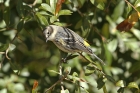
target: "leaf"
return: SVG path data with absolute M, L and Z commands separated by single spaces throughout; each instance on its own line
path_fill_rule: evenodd
M 94 5 L 95 0 L 90 0 L 90 2 Z
M 45 10 L 46 11 L 47 11 L 53 14 L 54 12 L 52 8 L 47 4 L 46 3 L 42 3 L 40 8 Z
M 65 72 L 63 73 L 68 75 L 71 71 L 71 67 L 66 67 L 64 71 Z
M 50 5 L 54 15 L 55 15 L 55 9 L 57 1 L 58 0 L 50 0 Z
M 14 73 L 19 74 L 20 73 L 19 66 L 17 64 L 10 61 L 10 65 Z
M 22 19 L 21 19 L 18 24 L 17 27 L 17 31 L 21 31 L 23 28 L 24 24 L 24 20 Z
M 139 89 L 138 85 L 134 82 L 130 82 L 127 87 L 130 88 L 134 88 Z
M 9 46 L 9 44 L 4 44 L 0 45 L 0 50 L 1 52 L 7 50 L 7 49 Z
M 9 44 L 9 50 L 11 51 L 15 49 L 17 47 L 13 44 Z
M 50 23 L 52 23 L 56 21 L 57 21 L 57 16 L 52 16 L 50 19 Z
M 139 12 L 135 12 L 133 13 L 126 19 L 119 24 L 118 24 L 116 28 L 117 28 L 117 30 L 123 31 L 127 31 L 131 29 L 138 20 L 140 16 L 140 13 Z
M 46 26 L 49 25 L 47 19 L 39 13 L 37 11 L 36 15 L 39 22 L 42 26 Z
M 85 75 L 88 76 L 94 73 L 95 71 L 96 70 L 92 70 L 86 69 L 85 71 Z
M 57 0 L 57 2 L 55 10 L 55 15 L 57 15 L 61 8 L 63 2 L 64 4 L 65 0 Z
M 97 88 L 100 89 L 104 86 L 105 82 L 102 80 L 105 78 L 101 77 L 99 78 L 98 78 L 97 83 L 97 85 L 98 83 Z
M 7 26 L 9 25 L 10 21 L 10 15 L 11 11 L 10 13 L 10 7 L 6 7 L 3 14 L 3 18 Z
M 105 6 L 106 5 L 102 2 L 98 4 L 97 7 L 98 8 L 102 10 L 103 10 Z
M 69 10 L 61 10 L 58 15 L 60 16 L 61 15 L 71 15 L 73 13 Z
M 124 87 L 120 87 L 122 88 L 119 88 L 117 92 L 120 93 L 124 93 Z
M 106 78 L 110 81 L 114 83 L 116 82 L 113 77 L 109 76 L 110 75 L 105 75 Z
M 107 46 L 108 46 L 108 50 L 111 52 L 114 52 L 116 49 L 118 44 L 118 40 L 117 39 L 113 39 L 113 40 L 109 42 Z
M 121 87 L 125 87 L 125 82 L 122 80 L 118 80 L 120 81 L 116 82 L 116 86 Z
M 22 0 L 18 0 L 17 3 L 17 8 L 16 6 L 17 10 L 17 11 L 21 18 L 25 17 L 24 16 L 24 11 L 23 4 Z

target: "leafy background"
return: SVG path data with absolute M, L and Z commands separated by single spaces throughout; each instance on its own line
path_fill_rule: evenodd
M 0 93 L 43 93 L 56 82 L 59 81 L 64 84 L 64 90 L 59 82 L 54 88 L 48 90 L 48 93 L 118 93 L 139 93 L 140 81 L 140 47 L 140 31 L 139 33 L 140 25 L 138 21 L 129 31 L 125 32 L 121 32 L 118 30 L 116 30 L 116 26 L 121 22 L 127 18 L 131 13 L 135 11 L 134 7 L 139 11 L 140 0 L 130 0 L 129 2 L 125 0 L 57 0 L 62 3 L 58 4 L 56 0 L 4 0 L 0 0 Z M 51 24 L 68 27 L 73 30 L 88 41 L 96 55 L 102 59 L 103 59 L 106 65 L 99 64 L 96 59 L 92 62 L 87 61 L 81 56 L 76 56 L 70 57 L 67 63 L 62 64 L 63 69 L 61 70 L 63 71 L 62 75 L 66 75 L 67 79 L 59 80 L 63 78 L 59 74 L 59 63 L 64 53 L 61 53 L 55 45 L 51 42 L 45 42 L 45 38 L 42 32 L 44 27 Z M 88 55 L 84 54 L 87 58 L 91 60 Z M 132 5 L 128 4 L 131 3 Z

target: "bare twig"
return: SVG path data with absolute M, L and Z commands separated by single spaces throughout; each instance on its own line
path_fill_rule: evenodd
M 132 7 L 133 7 L 134 10 L 138 12 L 138 10 L 136 10 L 136 9 L 129 1 L 125 0 L 126 3 L 127 1 L 127 5 L 128 4 Z
M 67 76 L 69 72 L 66 72 L 68 73 L 64 73 L 66 74 L 62 77 L 55 83 L 49 88 L 44 92 L 47 93 L 47 91 L 48 91 L 55 87 L 57 84 L 62 82 Z

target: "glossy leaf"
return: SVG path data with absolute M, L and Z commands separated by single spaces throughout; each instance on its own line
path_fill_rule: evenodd
M 0 45 L 0 52 L 7 50 L 9 46 L 9 44 L 4 44 Z
M 116 83 L 116 82 L 113 77 L 112 77 L 108 75 L 104 76 L 110 81 L 114 83 Z
M 138 84 L 137 86 L 136 82 L 130 82 L 127 87 L 130 88 L 134 88 L 139 89 Z
M 48 24 L 48 22 L 46 18 L 37 12 L 36 15 L 40 24 L 40 25 L 45 26 L 49 25 Z
M 122 88 L 119 88 L 117 92 L 120 93 L 124 93 L 124 87 L 120 87 Z
M 97 88 L 100 89 L 104 86 L 105 82 L 102 80 L 105 78 L 101 77 L 99 78 L 98 78 L 97 83 L 97 85 L 98 83 Z
M 52 16 L 50 19 L 50 23 L 54 23 L 53 22 L 57 21 L 57 17 L 56 16 Z
M 58 15 L 60 16 L 61 15 L 71 15 L 73 13 L 69 10 L 61 10 Z
M 49 12 L 53 14 L 55 12 L 53 10 L 48 4 L 42 3 L 40 8 L 44 9 L 44 10 Z
M 116 82 L 116 86 L 121 87 L 125 87 L 124 81 L 122 80 L 118 80 L 120 81 Z

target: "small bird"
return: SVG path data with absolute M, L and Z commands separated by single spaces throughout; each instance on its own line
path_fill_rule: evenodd
M 90 55 L 95 57 L 96 58 L 103 64 L 105 63 L 100 59 L 100 58 L 96 56 L 90 47 L 90 46 L 83 38 L 73 31 L 67 28 L 59 26 L 54 25 L 50 25 L 46 27 L 45 28 L 43 32 L 43 34 L 44 34 L 46 38 L 46 42 L 49 41 L 51 41 L 61 50 L 68 53 L 83 52 L 84 52 Z

